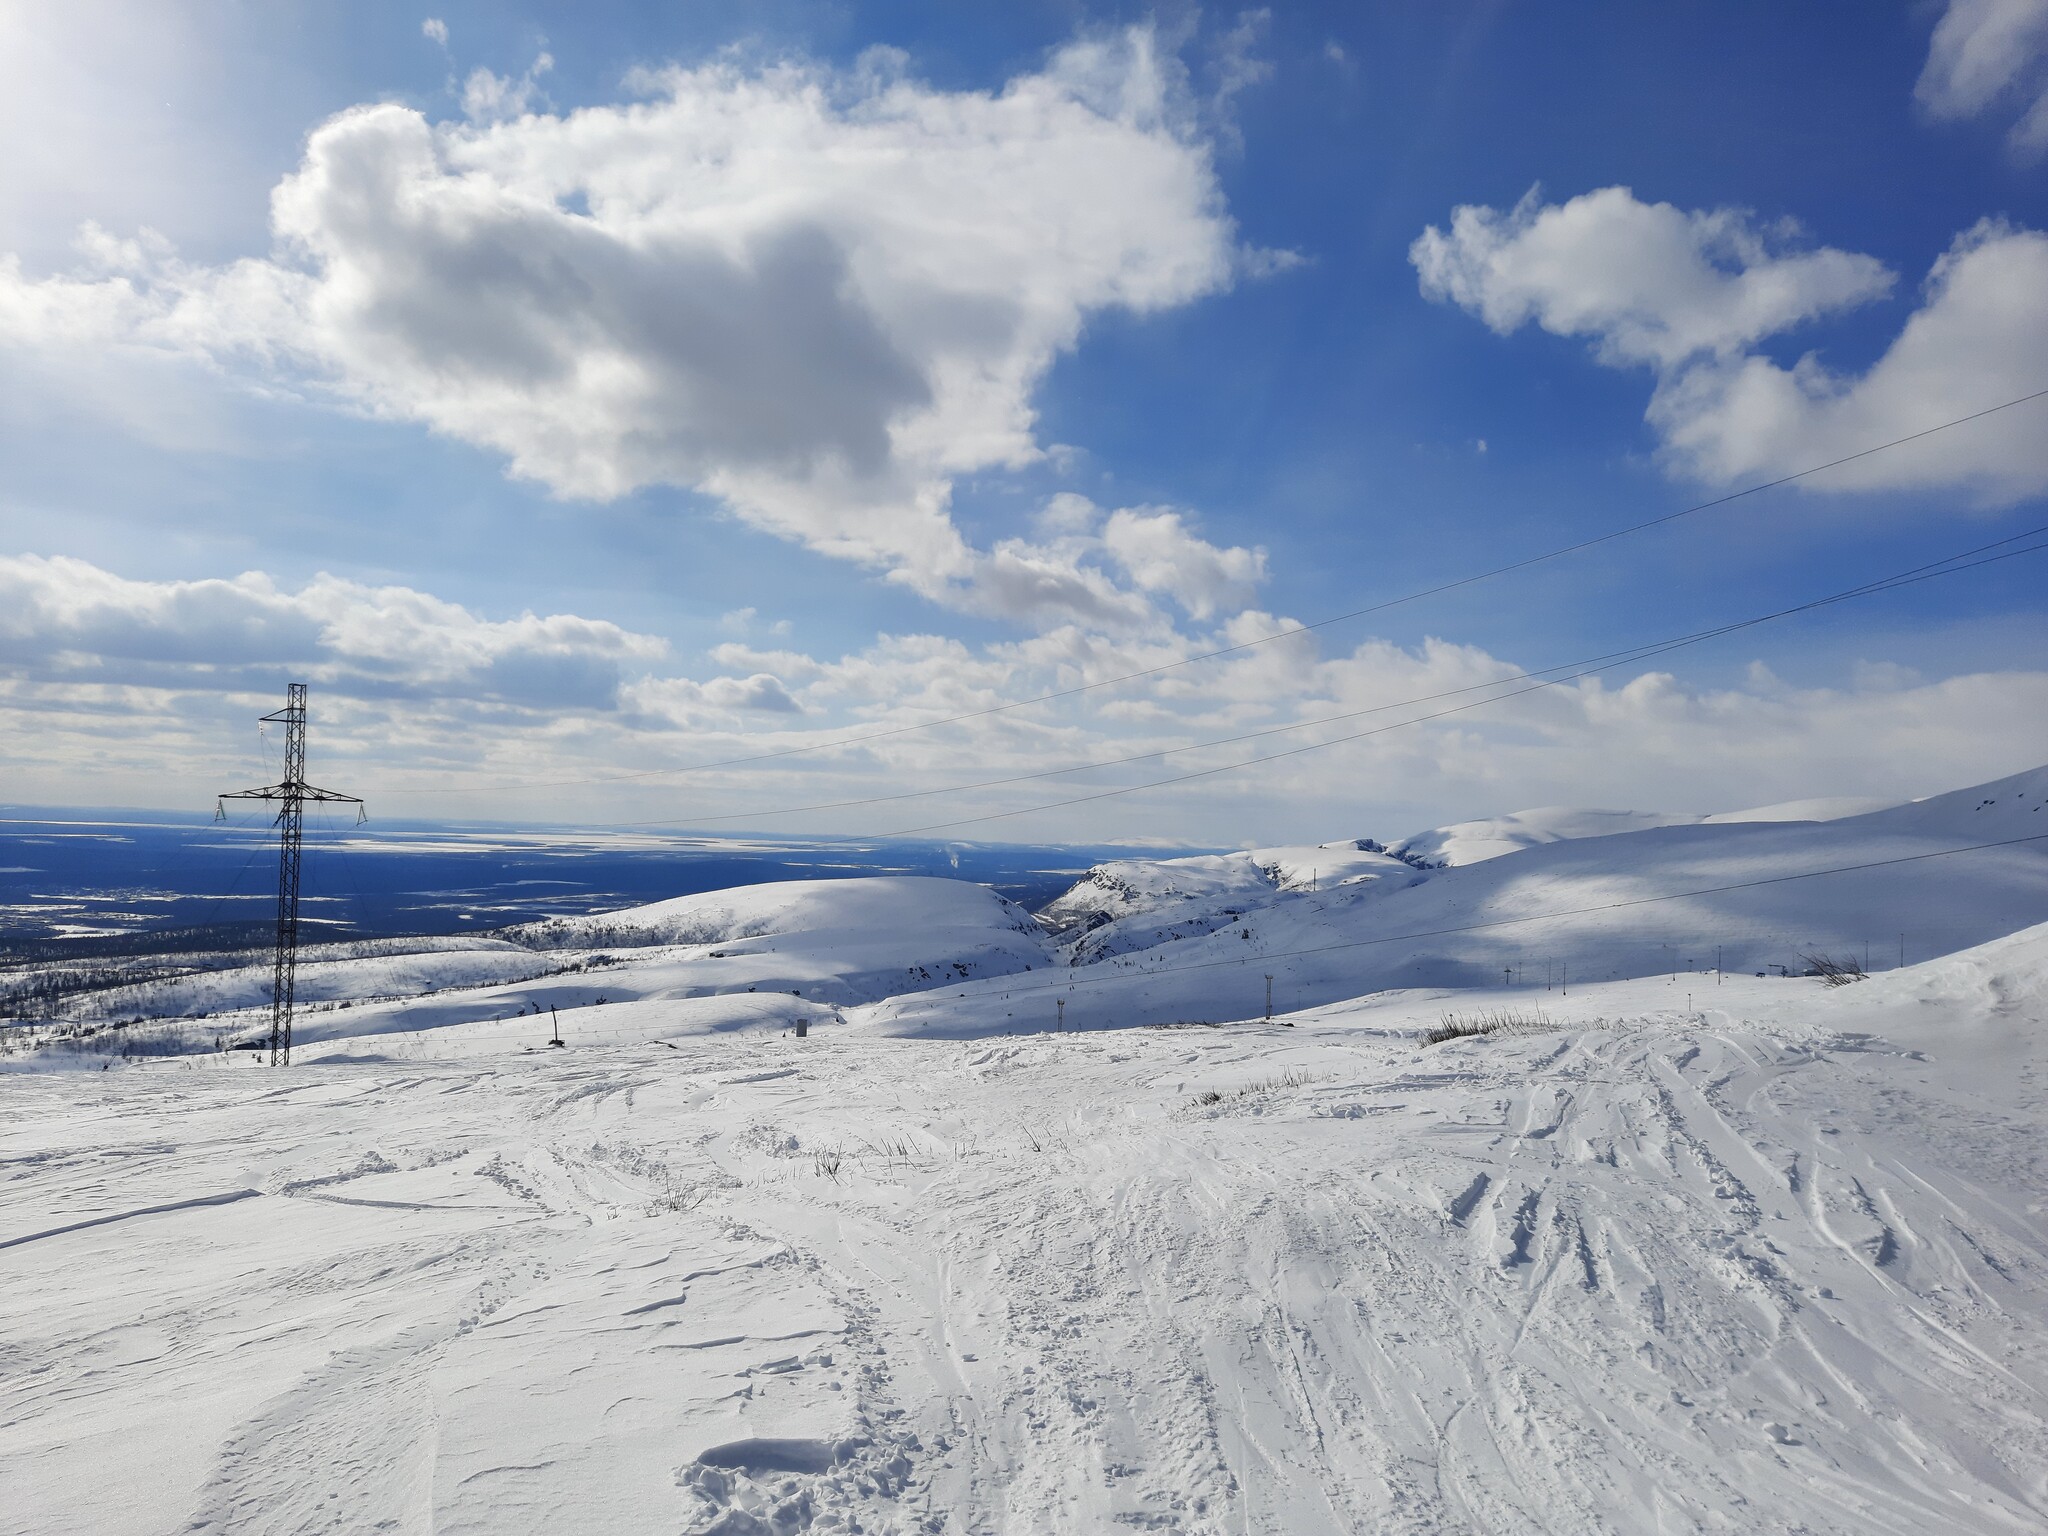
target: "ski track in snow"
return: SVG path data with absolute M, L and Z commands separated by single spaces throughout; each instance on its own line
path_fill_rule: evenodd
M 26 1532 L 1326 1532 L 2038 1532 L 2048 1518 L 2048 1247 L 2040 1222 L 2040 1022 L 1950 1057 L 1859 1029 L 1850 998 L 1828 1005 L 1421 1046 L 1389 1031 L 1430 1017 L 1326 1009 L 1293 1029 L 1137 1030 L 962 1042 L 756 1035 L 458 1061 L 309 1064 L 285 1082 L 260 1070 L 13 1075 L 0 1184 L 8 1267 L 0 1364 L 1 1529 Z M 1588 1014 L 1642 1009 L 1627 983 L 1586 992 Z

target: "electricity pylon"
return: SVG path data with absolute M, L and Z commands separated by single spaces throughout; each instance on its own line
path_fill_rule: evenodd
M 278 784 L 219 796 L 216 819 L 225 819 L 225 799 L 278 801 L 279 868 L 270 1055 L 272 1066 L 290 1064 L 296 959 L 303 808 L 306 802 L 357 804 L 359 825 L 366 817 L 361 798 L 309 786 L 304 779 L 307 714 L 307 685 L 291 682 L 285 708 L 260 718 L 286 726 L 284 779 Z

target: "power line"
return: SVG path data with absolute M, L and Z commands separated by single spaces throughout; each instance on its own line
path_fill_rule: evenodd
M 415 795 L 448 795 L 625 782 L 697 773 L 831 750 L 924 731 L 1072 697 L 1170 672 L 1353 620 L 1544 563 L 1738 501 L 2028 403 L 2048 397 L 2047 388 L 1789 474 L 1580 541 L 1343 613 L 1155 666 L 960 713 L 847 737 L 703 763 L 565 779 L 509 781 L 496 784 L 389 791 Z
M 1494 679 L 1456 689 L 1223 738 L 1130 754 L 1122 757 L 971 783 L 803 806 L 690 818 L 673 817 L 603 824 L 610 827 L 703 826 L 720 822 L 860 807 L 1038 780 L 1264 738 L 1535 679 L 1533 684 L 1428 715 L 1226 765 L 1045 804 L 876 834 L 880 837 L 905 836 L 1049 810 L 1229 772 L 1441 718 L 1584 678 L 1601 667 L 1635 662 L 1815 609 L 2046 549 L 2044 542 L 1979 559 L 1970 558 L 2048 532 L 2046 523 L 2011 536 L 1787 608 L 1676 637 L 1643 643 L 1630 649 Z
M 1704 888 L 1401 934 L 1381 935 L 1283 951 L 1268 951 L 1224 960 L 1191 962 L 1113 974 L 1018 985 L 1002 995 L 1018 991 L 1041 992 L 1258 963 L 1407 941 L 1443 937 L 1719 894 L 1833 875 L 1860 872 L 1903 864 L 2048 840 L 2048 832 L 1786 875 L 1765 877 Z M 914 998 L 931 994 L 903 994 Z

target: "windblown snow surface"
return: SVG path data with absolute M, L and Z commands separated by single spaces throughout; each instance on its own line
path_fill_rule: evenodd
M 78 1041 L 13 1054 L 0 1081 L 0 1530 L 42 1533 L 297 1532 L 2037 1532 L 2048 1526 L 2048 842 L 1919 859 L 1933 850 L 2048 833 L 2046 773 L 1835 821 L 1703 822 L 1559 840 L 1436 871 L 1363 849 L 1339 885 L 1175 860 L 1086 881 L 1049 931 L 974 886 L 847 879 L 690 898 L 463 953 L 459 991 L 423 993 L 419 957 L 361 959 L 364 1002 L 312 1014 L 289 1072 L 234 1052 L 123 1060 Z M 1756 972 L 1808 945 L 1839 953 L 1913 929 L 1923 956 L 1847 987 Z M 1604 904 L 1904 857 L 1917 861 L 1628 908 Z M 1512 1013 L 1496 1033 L 1426 1045 L 1431 1025 Z M 605 945 L 598 969 L 530 976 L 536 955 L 584 965 Z M 1569 989 L 1529 972 L 1536 954 L 1572 964 Z M 1599 905 L 1582 915 L 1485 930 L 1470 925 Z M 1281 976 L 1275 1021 L 1261 1021 L 1265 974 Z

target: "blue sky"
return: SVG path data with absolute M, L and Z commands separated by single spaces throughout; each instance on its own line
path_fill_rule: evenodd
M 317 762 L 393 814 L 680 822 L 943 786 L 1173 747 L 1421 697 L 1787 605 L 2048 522 L 2048 400 L 1545 567 L 1080 700 L 707 774 L 665 770 L 860 735 L 1167 663 L 1640 521 L 2048 386 L 2048 3 L 1964 0 L 1948 5 L 1280 6 L 1254 11 L 1014 5 L 363 6 L 84 4 L 0 21 L 0 150 L 25 171 L 0 192 L 1 799 L 193 805 L 263 766 L 251 722 L 288 675 L 314 683 Z M 1043 783 L 724 825 L 874 833 L 961 817 L 960 836 L 1225 842 L 1404 832 L 1433 821 L 1550 802 L 1709 810 L 1804 796 L 1925 794 L 2048 758 L 2048 631 L 2036 556 L 1838 608 L 1506 704 L 1186 786 L 991 821 L 969 820 L 1404 719 L 1404 713 Z

